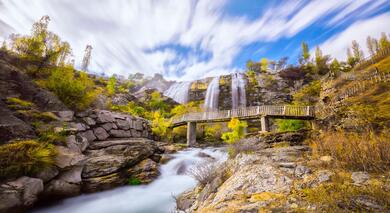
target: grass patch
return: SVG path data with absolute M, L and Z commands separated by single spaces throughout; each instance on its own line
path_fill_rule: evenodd
M 139 180 L 139 179 L 134 177 L 130 177 L 127 181 L 128 185 L 140 185 L 141 184 L 141 180 Z
M 0 146 L 0 159 L 2 159 L 0 162 L 0 179 L 3 179 L 28 175 L 34 174 L 50 166 L 54 165 L 54 159 L 57 153 L 53 145 L 49 144 L 46 145 L 33 140 L 29 140 L 25 141 L 20 141 Z
M 390 136 L 384 132 L 375 136 L 372 132 L 356 133 L 348 133 L 341 131 L 336 132 L 326 132 L 321 135 L 318 140 L 310 142 L 313 150 L 313 156 L 316 157 L 327 155 L 332 156 L 335 160 L 335 165 L 331 165 L 351 170 L 378 172 L 385 172 L 390 170 Z

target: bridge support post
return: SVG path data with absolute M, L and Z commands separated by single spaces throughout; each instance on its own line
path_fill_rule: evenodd
M 268 117 L 264 116 L 262 116 L 261 119 L 261 128 L 262 132 L 269 132 L 269 122 Z
M 187 145 L 190 147 L 196 144 L 196 122 L 187 122 Z

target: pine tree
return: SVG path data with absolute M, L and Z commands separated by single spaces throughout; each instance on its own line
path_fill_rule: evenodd
M 352 54 L 351 51 L 351 50 L 348 46 L 347 51 L 347 63 L 352 67 L 356 64 L 356 60 Z
M 261 66 L 261 71 L 265 73 L 266 72 L 267 72 L 268 65 L 268 61 L 267 58 L 262 58 L 260 62 Z
M 323 54 L 320 48 L 317 45 L 315 52 L 315 62 L 316 64 L 315 69 L 316 73 L 322 75 L 326 74 L 329 70 L 328 66 L 327 64 L 330 58 L 330 56 L 329 55 L 323 56 Z
M 335 58 L 330 65 L 330 72 L 332 76 L 335 76 L 337 72 L 338 73 L 340 70 L 341 66 L 337 59 Z

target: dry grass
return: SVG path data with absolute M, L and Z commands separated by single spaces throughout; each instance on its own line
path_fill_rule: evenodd
M 219 171 L 220 165 L 215 163 L 208 162 L 204 162 L 206 163 L 199 164 L 192 168 L 187 172 L 187 174 L 197 180 L 203 186 L 212 181 L 219 175 Z
M 357 133 L 348 133 L 341 131 L 336 132 L 326 132 L 321 135 L 318 140 L 311 142 L 311 145 L 313 149 L 313 156 L 316 157 L 326 155 L 332 156 L 335 160 L 336 165 L 346 169 L 367 171 L 374 172 L 384 172 L 390 170 L 390 137 L 385 130 L 382 134 L 375 135 L 371 132 Z

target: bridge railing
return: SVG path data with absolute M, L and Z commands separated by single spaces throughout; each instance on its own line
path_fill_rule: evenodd
M 227 119 L 235 117 L 239 118 L 243 118 L 259 116 L 277 116 L 308 117 L 314 117 L 315 115 L 314 106 L 298 106 L 284 105 L 280 106 L 270 105 L 264 105 L 262 106 L 256 106 L 246 107 L 229 110 L 218 110 L 214 111 L 198 112 L 188 113 L 178 117 L 173 118 L 172 123 L 173 124 L 192 121 L 199 121 L 220 120 Z

